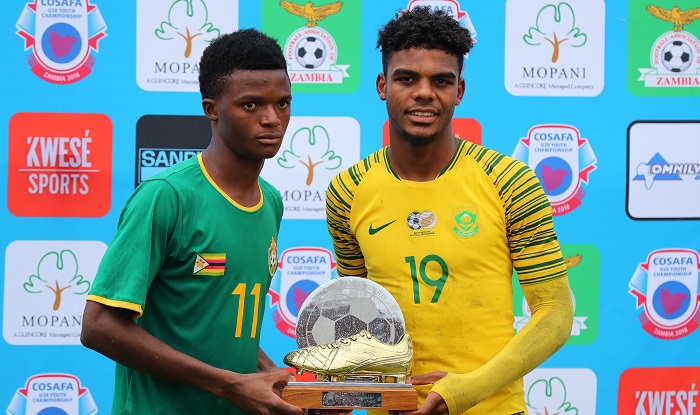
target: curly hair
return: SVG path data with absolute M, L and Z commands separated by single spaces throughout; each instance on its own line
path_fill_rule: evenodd
M 379 29 L 376 47 L 381 50 L 382 58 L 382 64 L 383 72 L 386 73 L 388 61 L 393 53 L 411 48 L 436 49 L 447 52 L 455 56 L 458 60 L 459 71 L 461 72 L 463 64 L 463 56 L 471 50 L 473 43 L 469 30 L 463 27 L 449 14 L 441 10 L 431 11 L 429 7 L 417 7 L 409 11 L 397 13 L 393 19 Z
M 227 84 L 230 74 L 236 70 L 282 70 L 287 71 L 287 65 L 281 48 L 276 39 L 270 37 L 256 29 L 243 29 L 231 33 L 222 35 L 211 42 L 203 52 L 199 65 L 199 83 L 202 99 L 216 99 L 221 95 Z

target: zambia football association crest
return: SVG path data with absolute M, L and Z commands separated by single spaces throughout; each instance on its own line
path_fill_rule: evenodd
M 98 41 L 106 36 L 107 27 L 98 8 L 88 0 L 41 1 L 35 0 L 26 4 L 16 24 L 17 34 L 24 39 L 24 49 L 33 51 L 27 59 L 33 73 L 45 81 L 57 84 L 65 84 L 77 82 L 84 78 L 90 73 L 95 61 L 94 53 L 98 51 Z
M 283 51 L 287 61 L 288 71 L 292 84 L 298 85 L 294 91 L 327 93 L 332 92 L 353 92 L 359 85 L 359 74 L 352 75 L 348 70 L 352 68 L 359 71 L 360 2 L 352 1 L 330 1 L 324 0 L 300 2 L 285 0 L 278 1 L 266 0 L 263 5 L 263 17 L 262 30 L 281 40 L 286 39 L 283 45 Z
M 649 254 L 646 262 L 639 265 L 629 284 L 630 292 L 636 299 L 636 308 L 642 308 L 639 318 L 645 331 L 657 338 L 670 340 L 686 336 L 696 330 L 700 322 L 700 315 L 698 311 L 698 272 L 700 268 L 698 252 L 688 249 L 660 249 Z
M 662 95 L 695 96 L 700 94 L 700 7 L 696 0 L 676 0 L 670 4 L 668 1 L 651 3 L 632 0 L 629 6 L 629 34 L 628 38 L 629 68 L 628 84 L 630 91 L 636 95 Z

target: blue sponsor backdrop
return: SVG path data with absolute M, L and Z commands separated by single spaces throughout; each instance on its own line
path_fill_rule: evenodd
M 21 284 L 26 276 L 12 276 L 17 258 L 9 258 L 7 249 L 13 241 L 101 241 L 108 245 L 115 230 L 121 207 L 134 189 L 137 122 L 145 115 L 201 115 L 200 96 L 194 92 L 154 92 L 141 89 L 136 80 L 137 9 L 135 2 L 94 1 L 107 27 L 97 49 L 88 52 L 94 59 L 90 73 L 77 82 L 58 84 L 45 81 L 31 71 L 24 37 L 18 36 L 17 22 L 28 2 L 15 0 L 4 3 L 4 13 L 0 14 L 0 41 L 4 53 L 0 73 L 0 119 L 5 128 L 0 129 L 0 147 L 6 150 L 0 160 L 0 254 L 5 275 L 0 290 L 3 306 L 4 341 L 0 341 L 1 370 L 0 409 L 17 408 L 16 394 L 34 376 L 41 374 L 66 374 L 79 378 L 80 386 L 88 388 L 99 413 L 110 411 L 114 363 L 82 346 L 13 341 L 8 326 L 19 320 L 12 315 L 14 300 L 8 301 L 8 284 Z M 475 119 L 482 125 L 482 144 L 510 156 L 534 126 L 562 125 L 575 127 L 595 153 L 595 170 L 589 172 L 583 199 L 569 212 L 555 217 L 555 225 L 562 244 L 594 245 L 600 253 L 599 307 L 587 317 L 596 320 L 597 335 L 589 341 L 569 343 L 541 366 L 547 368 L 584 368 L 593 371 L 597 379 L 597 414 L 616 413 L 619 377 L 627 368 L 648 367 L 700 366 L 700 334 L 690 321 L 688 331 L 680 336 L 656 336 L 647 331 L 639 317 L 645 307 L 636 308 L 641 294 L 630 295 L 631 277 L 649 271 L 640 266 L 652 253 L 663 250 L 700 251 L 700 222 L 696 220 L 640 220 L 628 217 L 628 126 L 638 120 L 700 120 L 698 94 L 684 90 L 682 97 L 641 97 L 630 94 L 627 83 L 628 27 L 628 2 L 618 1 L 605 3 L 604 86 L 600 94 L 588 97 L 511 95 L 505 87 L 506 2 L 460 1 L 461 9 L 466 10 L 478 32 L 477 43 L 465 64 L 466 95 L 454 116 Z M 9 212 L 8 201 L 14 190 L 9 184 L 18 172 L 14 166 L 27 154 L 10 154 L 11 138 L 19 147 L 25 138 L 10 136 L 10 119 L 17 113 L 83 113 L 107 115 L 112 123 L 112 181 L 110 209 L 106 215 L 98 217 L 17 216 Z M 385 110 L 375 91 L 375 77 L 381 69 L 380 55 L 375 48 L 376 30 L 399 9 L 408 7 L 408 0 L 361 1 L 360 66 L 348 68 L 348 76 L 360 78 L 359 87 L 354 91 L 330 94 L 303 92 L 294 95 L 293 116 L 353 117 L 361 127 L 360 154 L 361 158 L 381 147 Z M 296 247 L 332 248 L 323 219 L 284 219 L 279 240 L 280 253 Z M 263 324 L 262 347 L 279 365 L 284 354 L 295 347 L 295 341 L 278 329 L 269 306 Z M 239 27 L 262 27 L 263 8 L 259 1 L 240 1 L 238 13 Z M 679 306 L 697 308 L 697 257 L 688 269 L 694 282 Z M 700 204 L 700 176 L 681 187 L 683 203 Z M 696 127 L 679 145 L 696 149 L 700 135 Z M 665 161 L 700 164 L 700 152 L 686 151 L 684 160 Z M 604 28 L 588 26 L 584 29 L 591 37 Z M 665 136 L 658 135 L 659 151 L 663 153 Z M 676 3 L 659 1 L 668 10 Z M 698 34 L 697 22 L 686 25 Z M 674 200 L 672 192 L 665 196 L 664 203 Z M 697 209 L 684 217 L 698 218 Z M 433 2 L 449 6 L 455 2 Z M 51 311 L 42 315 L 50 320 Z M 524 47 L 521 53 L 532 53 Z

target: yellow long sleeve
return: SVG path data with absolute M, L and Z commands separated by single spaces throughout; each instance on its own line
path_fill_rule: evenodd
M 522 286 L 525 296 L 532 312 L 532 317 L 522 330 L 515 335 L 498 354 L 480 368 L 465 374 L 450 373 L 434 385 L 431 391 L 440 394 L 447 404 L 450 414 L 461 414 L 487 398 L 506 385 L 522 377 L 537 367 L 565 344 L 570 335 L 573 321 L 573 308 L 568 281 L 566 277 L 540 283 Z

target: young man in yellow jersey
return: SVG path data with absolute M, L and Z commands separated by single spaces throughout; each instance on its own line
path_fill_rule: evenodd
M 382 54 L 383 73 L 378 74 L 376 85 L 379 97 L 386 102 L 389 121 L 390 144 L 333 178 L 327 190 L 327 217 L 340 275 L 366 277 L 384 286 L 400 303 L 406 322 L 406 330 L 413 338 L 414 360 L 411 382 L 419 391 L 421 407 L 412 414 L 526 414 L 522 377 L 545 361 L 567 341 L 572 327 L 573 311 L 566 269 L 553 226 L 550 206 L 536 176 L 526 164 L 454 136 L 451 123 L 454 110 L 464 97 L 465 83 L 461 75 L 464 56 L 472 46 L 471 34 L 446 13 L 417 8 L 396 17 L 380 29 L 377 45 Z M 514 267 L 533 315 L 524 329 L 514 335 L 512 276 Z

